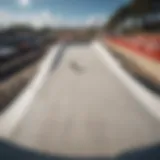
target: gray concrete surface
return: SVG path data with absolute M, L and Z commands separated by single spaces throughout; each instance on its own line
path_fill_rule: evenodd
M 54 64 L 49 78 L 36 97 L 33 102 L 30 110 L 28 113 L 19 124 L 14 132 L 12 133 L 11 140 L 20 145 L 37 150 L 53 154 L 66 154 L 70 156 L 105 156 L 114 155 L 132 148 L 147 146 L 160 142 L 160 122 L 159 122 L 147 112 L 143 108 L 140 103 L 136 101 L 128 91 L 106 66 L 97 58 L 98 54 L 94 49 L 86 45 L 74 45 L 67 48 L 64 53 L 59 53 L 57 60 Z

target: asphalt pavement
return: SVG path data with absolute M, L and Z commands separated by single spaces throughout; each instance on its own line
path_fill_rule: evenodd
M 160 122 L 147 112 L 135 98 L 131 94 L 127 89 L 101 61 L 97 56 L 101 56 L 89 45 L 79 44 L 67 46 L 63 53 L 58 53 L 57 58 L 53 63 L 53 68 L 48 79 L 37 95 L 32 103 L 29 111 L 19 124 L 12 134 L 11 139 L 13 141 L 17 144 L 36 150 L 53 154 L 57 154 L 73 156 L 106 156 L 115 155 L 130 149 L 140 147 L 149 146 L 160 142 Z

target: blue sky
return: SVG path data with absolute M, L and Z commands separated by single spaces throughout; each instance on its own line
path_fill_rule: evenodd
M 60 25 L 69 25 L 73 26 L 84 25 L 100 25 L 112 14 L 113 14 L 116 9 L 124 4 L 129 2 L 131 0 L 0 0 L 0 23 L 2 23 L 3 19 L 2 17 L 4 17 L 4 24 L 7 22 L 9 25 L 9 21 L 10 19 L 11 23 L 19 23 L 26 22 L 31 23 L 35 23 L 34 25 L 40 26 L 44 24 L 53 26 Z M 7 20 L 7 16 L 9 20 L 8 21 Z

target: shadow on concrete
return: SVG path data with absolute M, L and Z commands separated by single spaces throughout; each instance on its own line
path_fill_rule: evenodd
M 67 45 L 68 44 L 62 44 L 62 46 L 56 54 L 54 59 L 52 67 L 51 66 L 51 71 L 53 71 L 57 69 L 61 62 L 65 54 L 64 50 L 66 49 Z
M 148 79 L 140 75 L 136 74 L 132 74 L 133 77 L 143 85 L 149 89 L 156 94 L 160 96 L 160 85 L 156 84 L 155 84 Z
M 86 69 L 81 65 L 77 62 L 75 61 L 71 61 L 69 65 L 70 69 L 75 73 L 81 74 L 85 72 Z
M 132 150 L 114 157 L 86 157 L 80 156 L 82 157 L 76 156 L 78 157 L 73 157 L 62 155 L 48 155 L 44 153 L 39 153 L 35 151 L 27 150 L 26 149 L 9 142 L 2 140 L 0 142 L 0 159 L 3 160 L 44 160 L 159 160 L 160 158 L 160 144 L 144 148 L 140 148 L 135 150 Z
M 64 50 L 69 47 L 72 46 L 85 46 L 90 44 L 90 42 L 86 41 L 88 42 L 84 41 L 86 42 L 74 41 L 72 42 L 64 42 L 62 45 L 62 46 L 56 54 L 55 56 L 51 70 L 52 71 L 56 70 L 59 66 L 62 61 L 62 59 L 63 59 L 65 55 L 65 51 Z M 76 65 L 71 62 L 71 63 L 70 67 L 74 70 L 80 73 L 81 72 L 82 74 L 82 67 L 78 66 L 80 67 L 76 67 L 79 65 Z

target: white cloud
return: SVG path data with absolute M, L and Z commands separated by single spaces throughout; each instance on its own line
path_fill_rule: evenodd
M 27 24 L 25 23 L 32 25 L 37 28 L 44 27 L 42 26 L 59 27 L 63 26 L 70 27 L 75 27 L 82 26 L 80 27 L 86 26 L 84 27 L 97 26 L 102 26 L 106 20 L 106 17 L 102 15 L 96 15 L 86 18 L 83 22 L 81 19 L 81 21 L 77 19 L 78 20 L 66 20 L 65 17 L 57 16 L 59 15 L 54 15 L 48 10 L 44 10 L 44 11 L 33 13 L 23 13 L 19 14 L 15 12 L 4 11 L 0 11 L 0 26 L 9 26 L 13 24 Z
M 22 6 L 28 6 L 30 3 L 30 1 L 28 0 L 19 0 L 19 4 Z
M 0 14 L 0 26 L 9 26 L 15 24 L 29 24 L 34 26 L 35 27 L 42 27 L 46 25 L 49 26 L 53 26 L 58 22 L 57 20 L 50 12 L 46 11 L 41 12 L 37 13 L 26 13 L 20 14 L 16 13 L 12 13 L 5 11 L 1 11 Z

